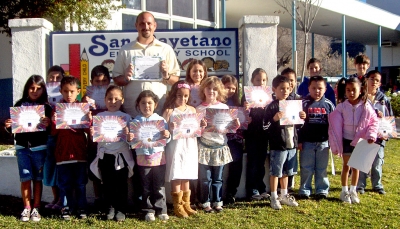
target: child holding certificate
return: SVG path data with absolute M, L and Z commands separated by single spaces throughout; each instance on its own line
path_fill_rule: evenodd
M 189 64 L 187 68 L 186 75 L 186 81 L 189 85 L 191 88 L 190 93 L 190 97 L 191 97 L 188 103 L 191 106 L 196 107 L 200 105 L 201 101 L 199 93 L 199 87 L 201 83 L 204 79 L 208 77 L 207 72 L 207 68 L 205 64 L 202 60 L 193 59 Z
M 390 102 L 386 96 L 379 89 L 381 82 L 382 77 L 380 71 L 373 70 L 368 72 L 366 76 L 366 81 L 368 93 L 368 100 L 376 111 L 379 118 L 383 118 L 389 116 L 393 116 L 392 108 Z M 378 139 L 375 143 L 379 144 L 380 148 L 374 160 L 370 171 L 371 175 L 372 190 L 380 194 L 384 194 L 386 193 L 383 187 L 382 182 L 382 166 L 384 162 L 384 148 L 386 144 L 386 138 L 378 135 Z M 357 192 L 361 194 L 365 193 L 365 189 L 367 181 L 367 174 L 361 171 L 360 172 L 357 188 Z
M 17 133 L 15 135 L 15 144 L 17 160 L 21 184 L 21 194 L 24 207 L 20 220 L 24 222 L 31 220 L 37 222 L 41 220 L 39 212 L 42 190 L 43 168 L 46 155 L 46 146 L 48 135 L 51 129 L 47 128 L 48 131 Z M 44 105 L 45 109 L 45 116 L 40 118 L 40 123 L 46 127 L 50 126 L 50 119 L 52 110 L 47 101 L 48 98 L 45 81 L 40 75 L 32 75 L 27 81 L 24 87 L 22 98 L 13 107 L 19 107 L 39 105 Z M 8 130 L 11 134 L 11 127 L 13 122 L 10 118 L 5 121 L 5 126 Z M 33 183 L 33 196 L 34 202 L 32 208 L 30 203 L 32 190 L 31 183 Z
M 76 196 L 77 208 L 76 207 L 77 216 L 82 219 L 86 218 L 86 185 L 88 181 L 87 178 L 87 168 L 86 164 L 87 160 L 87 139 L 86 134 L 90 134 L 89 128 L 83 129 L 56 129 L 56 124 L 57 114 L 54 114 L 53 119 L 54 125 L 52 129 L 52 135 L 57 137 L 55 153 L 58 175 L 58 186 L 60 190 L 60 196 L 65 196 L 67 200 L 63 202 L 63 207 L 61 210 L 62 217 L 65 221 L 70 219 L 70 207 L 73 207 L 74 200 L 73 197 Z M 77 97 L 80 92 L 80 80 L 72 76 L 66 76 L 61 80 L 60 91 L 63 97 L 62 102 L 65 103 L 79 103 Z M 75 195 L 72 194 L 75 189 Z M 89 119 L 91 119 L 91 115 L 89 115 Z
M 266 199 L 269 197 L 263 180 L 265 175 L 265 164 L 268 153 L 268 141 L 266 140 L 266 136 L 262 128 L 262 124 L 264 113 L 264 107 L 255 107 L 250 109 L 250 115 L 251 120 L 246 131 L 244 131 L 245 147 L 247 154 L 246 190 L 247 199 L 256 200 Z M 267 86 L 268 81 L 268 77 L 265 70 L 261 68 L 258 68 L 253 71 L 251 79 L 253 86 Z M 248 102 L 244 100 L 243 104 L 246 109 L 249 107 Z M 246 97 L 243 95 L 242 100 Z
M 270 154 L 270 183 L 271 193 L 270 204 L 272 208 L 278 210 L 282 208 L 281 203 L 290 206 L 298 206 L 298 205 L 293 196 L 289 195 L 287 187 L 288 183 L 288 176 L 296 174 L 296 161 L 295 159 L 297 143 L 297 131 L 294 125 L 281 125 L 280 121 L 285 115 L 283 111 L 280 111 L 279 107 L 281 102 L 287 100 L 291 90 L 289 78 L 279 75 L 274 78 L 272 84 L 274 94 L 275 92 L 276 99 L 266 107 L 264 119 L 264 129 L 268 135 Z M 277 193 L 278 182 L 278 178 L 280 178 L 281 195 L 279 197 Z M 299 115 L 301 119 L 305 119 L 305 114 L 300 108 Z
M 44 175 L 43 178 L 43 185 L 52 187 L 53 201 L 45 205 L 45 208 L 50 209 L 57 210 L 61 209 L 62 201 L 64 197 L 59 197 L 59 189 L 57 185 L 57 176 L 56 163 L 54 153 L 56 140 L 51 134 L 48 136 L 47 147 L 47 153 L 43 170 Z M 56 82 L 60 82 L 64 75 L 64 71 L 59 65 L 54 65 L 48 69 L 47 74 L 47 83 Z
M 111 220 L 115 218 L 116 221 L 124 221 L 126 209 L 128 188 L 127 183 L 127 179 L 133 175 L 134 160 L 133 159 L 132 153 L 127 142 L 121 140 L 117 142 L 99 142 L 97 145 L 97 156 L 90 165 L 90 169 L 96 177 L 102 181 L 103 185 L 105 202 L 106 202 L 108 208 L 108 212 L 106 216 L 107 220 Z M 125 121 L 125 127 L 131 119 L 129 115 L 120 111 L 120 109 L 124 101 L 122 90 L 116 86 L 109 86 L 105 95 L 105 103 L 108 110 L 97 114 L 97 116 L 116 117 L 120 118 Z M 91 132 L 93 137 L 94 130 L 91 126 Z
M 204 211 L 208 213 L 213 212 L 211 205 L 211 201 L 215 211 L 220 212 L 223 210 L 222 194 L 223 178 L 223 171 L 224 165 L 229 163 L 233 160 L 227 142 L 226 134 L 222 134 L 211 132 L 203 132 L 203 133 L 198 142 L 199 152 L 199 176 L 200 196 L 200 200 Z M 202 103 L 195 109 L 199 113 L 206 113 L 206 108 L 223 109 L 230 109 L 227 105 L 223 103 L 226 99 L 226 92 L 222 83 L 217 76 L 212 76 L 205 79 L 200 86 L 200 96 Z M 207 124 L 204 118 L 202 121 L 202 126 L 206 126 Z M 240 126 L 238 119 L 236 119 L 236 125 Z M 212 187 L 212 196 L 210 191 Z
M 91 81 L 90 79 L 91 86 L 100 88 L 107 87 L 110 83 L 111 79 L 110 74 L 108 68 L 102 65 L 97 65 L 92 69 L 91 74 Z M 107 110 L 103 103 L 104 97 L 105 88 L 97 92 L 102 92 L 101 94 L 93 92 L 93 95 L 88 93 L 88 90 L 86 94 L 82 99 L 82 102 L 92 102 L 95 108 L 96 109 L 92 109 L 92 115 L 96 115 L 101 112 L 103 112 Z M 100 179 L 93 174 L 90 169 L 88 173 L 88 177 L 93 183 L 93 189 L 95 197 L 94 204 L 97 211 L 103 210 L 102 197 L 103 191 L 102 193 L 102 188 Z M 88 140 L 88 164 L 90 165 L 96 157 L 97 151 L 97 143 L 93 142 L 90 137 Z M 96 106 L 95 104 L 98 104 L 100 99 L 102 100 L 103 107 Z
M 374 143 L 377 138 L 378 128 L 378 120 L 374 108 L 367 101 L 367 94 L 361 82 L 358 78 L 354 77 L 355 78 L 350 78 L 345 81 L 345 90 L 347 99 L 338 105 L 334 111 L 328 116 L 329 122 L 329 144 L 333 153 L 343 158 L 343 166 L 341 174 L 342 190 L 340 196 L 340 200 L 346 203 L 359 203 L 360 201 L 356 191 L 357 184 L 359 176 L 359 170 L 352 168 L 350 193 L 348 189 L 348 179 L 350 167 L 347 164 L 356 145 L 361 138 L 367 140 L 370 144 Z
M 185 218 L 196 213 L 190 206 L 190 199 L 191 191 L 189 188 L 189 180 L 197 180 L 198 176 L 198 156 L 197 137 L 190 137 L 188 138 L 181 138 L 176 140 L 172 140 L 166 147 L 166 161 L 167 171 L 165 176 L 167 181 L 171 183 L 171 195 L 173 199 L 174 212 L 176 216 Z M 177 129 L 176 123 L 172 122 L 172 118 L 179 115 L 192 114 L 196 114 L 196 110 L 193 106 L 186 105 L 190 99 L 190 86 L 184 81 L 178 81 L 173 85 L 164 105 L 163 112 L 163 116 L 169 124 L 171 134 L 176 127 Z M 194 121 L 197 123 L 197 119 L 191 119 Z
M 155 221 L 155 215 L 158 215 L 158 218 L 164 221 L 169 219 L 167 212 L 165 189 L 165 180 L 166 168 L 165 151 L 164 147 L 155 147 L 151 148 L 136 148 L 137 161 L 137 165 L 141 181 L 142 189 L 142 211 L 146 213 L 145 218 L 146 221 Z M 148 89 L 141 92 L 136 100 L 136 109 L 141 113 L 134 118 L 133 122 L 140 123 L 151 121 L 157 121 L 161 120 L 164 124 L 165 130 L 159 132 L 160 138 L 169 141 L 171 137 L 167 123 L 164 118 L 155 113 L 154 112 L 158 104 L 159 100 L 158 96 Z M 130 141 L 134 138 L 140 138 L 134 135 L 127 139 Z M 148 141 L 152 141 L 151 136 Z
M 228 164 L 229 169 L 229 173 L 227 181 L 227 192 L 225 202 L 226 204 L 231 203 L 235 203 L 235 194 L 236 196 L 238 185 L 239 187 L 242 171 L 243 155 L 244 151 L 243 144 L 243 130 L 238 129 L 235 133 L 228 133 L 227 136 L 228 140 L 227 143 L 230 149 L 233 161 Z M 238 90 L 239 92 L 238 82 L 235 76 L 229 75 L 224 75 L 221 80 L 227 92 L 227 100 L 226 105 L 231 106 L 240 107 L 239 95 Z

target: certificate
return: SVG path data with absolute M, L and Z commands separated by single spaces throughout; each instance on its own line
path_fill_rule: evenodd
M 135 122 L 130 122 L 129 125 L 130 131 L 134 134 L 134 138 L 131 142 L 132 148 L 151 148 L 165 146 L 166 144 L 166 139 L 161 136 L 161 131 L 165 130 L 165 125 L 164 120 L 155 120 L 157 121 Z
M 234 121 L 237 117 L 238 111 L 237 109 L 220 109 L 206 108 L 206 113 L 207 127 L 205 128 L 205 132 L 213 132 L 221 134 L 230 133 L 235 133 L 238 128 Z
M 48 82 L 50 83 L 46 83 L 46 87 L 48 95 L 48 100 L 51 106 L 54 107 L 55 107 L 55 104 L 61 102 L 62 100 L 62 96 L 60 92 L 60 82 Z
M 200 137 L 201 135 L 201 129 L 200 124 L 202 117 L 203 119 L 203 114 L 199 113 L 193 113 L 191 114 L 181 114 L 175 115 L 170 117 L 170 122 L 172 122 L 176 123 L 176 125 L 173 131 L 173 140 L 181 139 L 183 138 L 187 138 Z
M 45 131 L 46 129 L 45 125 L 40 124 L 40 120 L 45 114 L 44 109 L 44 105 L 36 105 L 34 106 L 33 106 L 10 107 L 10 116 L 12 120 L 12 126 L 11 124 L 12 133 L 19 133 L 32 132 Z
M 380 147 L 379 145 L 374 143 L 370 144 L 369 144 L 367 140 L 363 139 L 359 141 L 355 147 L 347 164 L 349 166 L 357 169 L 365 173 L 368 173 L 378 152 Z
M 124 129 L 127 125 L 127 120 L 126 116 L 93 116 L 93 128 L 94 132 L 93 137 L 93 142 L 117 142 L 122 141 L 126 138 L 125 137 L 123 133 L 123 127 Z
M 88 101 L 89 104 L 92 109 L 93 107 L 93 110 L 102 109 L 106 109 L 105 100 L 105 96 L 108 86 L 87 86 L 86 89 L 86 95 L 91 98 Z
M 396 138 L 397 136 L 397 132 L 396 128 L 395 117 L 393 116 L 387 116 L 389 117 L 384 117 L 379 119 L 378 136 L 378 137 L 383 138 Z
M 244 86 L 245 97 L 250 106 L 250 108 L 260 107 L 264 108 L 267 105 L 273 101 L 272 96 L 272 91 L 271 87 L 267 86 Z
M 282 100 L 280 101 L 279 102 L 279 111 L 281 111 L 284 113 L 282 118 L 280 120 L 280 125 L 284 125 L 303 124 L 304 120 L 300 118 L 299 113 L 299 112 L 303 110 L 302 107 L 302 101 L 300 100 Z
M 89 104 L 87 103 L 57 103 L 56 106 L 56 112 L 57 116 L 56 123 L 56 129 L 76 129 L 89 128 L 90 126 L 90 121 L 87 115 L 89 111 Z
M 237 118 L 239 119 L 240 125 L 239 129 L 247 129 L 249 123 L 248 122 L 249 115 L 250 111 L 245 109 L 244 107 L 229 106 L 230 109 L 237 109 L 238 111 Z
M 133 57 L 132 58 L 132 63 L 134 67 L 134 73 L 132 79 L 135 80 L 151 80 L 160 81 L 161 79 L 161 74 L 160 67 L 161 57 L 159 56 L 153 56 L 155 57 L 147 56 L 135 56 Z
M 199 87 L 201 86 L 197 85 L 192 85 L 190 91 L 190 99 L 189 104 L 194 107 L 196 107 L 202 103 L 202 101 L 199 94 Z

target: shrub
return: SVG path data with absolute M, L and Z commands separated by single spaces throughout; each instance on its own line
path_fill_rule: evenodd
M 386 95 L 390 100 L 390 101 L 395 118 L 400 116 L 400 93 L 395 93 L 397 92 L 391 93 L 391 90 L 390 90 L 385 93 Z

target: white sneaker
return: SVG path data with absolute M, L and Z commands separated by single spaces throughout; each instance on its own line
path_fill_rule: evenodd
M 340 195 L 340 200 L 341 200 L 345 203 L 349 203 L 351 204 L 352 202 L 350 197 L 350 193 L 347 191 L 342 191 Z
M 280 202 L 280 198 L 279 197 L 277 198 L 272 198 L 271 196 L 270 201 L 270 205 L 273 209 L 278 210 L 280 210 L 282 207 Z
M 154 221 L 155 221 L 155 217 L 154 213 L 147 213 L 145 217 L 145 220 L 149 222 Z
M 352 191 L 354 192 L 350 192 L 350 198 L 352 203 L 354 203 L 359 204 L 360 202 L 360 200 L 356 191 Z
M 158 218 L 163 221 L 167 221 L 169 218 L 170 217 L 166 214 L 162 214 L 158 215 Z
M 298 204 L 293 196 L 292 196 L 288 194 L 287 194 L 283 196 L 282 195 L 280 202 L 282 204 L 288 205 L 289 206 L 293 206 L 297 207 L 298 205 Z
M 33 208 L 32 213 L 31 211 L 30 219 L 34 222 L 39 222 L 41 219 L 41 215 L 39 213 L 37 208 Z
M 25 222 L 29 221 L 30 217 L 30 209 L 25 208 L 21 214 L 21 218 L 19 219 L 23 222 Z

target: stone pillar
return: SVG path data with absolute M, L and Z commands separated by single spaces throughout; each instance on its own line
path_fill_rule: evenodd
M 266 16 L 246 15 L 239 22 L 239 34 L 241 58 L 244 77 L 244 86 L 251 85 L 251 73 L 257 68 L 262 68 L 267 71 L 268 79 L 268 85 L 271 85 L 273 79 L 277 74 L 277 26 L 279 23 L 279 16 Z
M 53 24 L 43 18 L 30 18 L 26 19 L 13 19 L 9 20 L 9 26 L 12 32 L 12 62 L 13 94 L 13 104 L 22 97 L 23 89 L 27 79 L 33 74 L 37 74 L 46 77 L 46 72 L 49 67 L 49 34 L 53 29 Z

